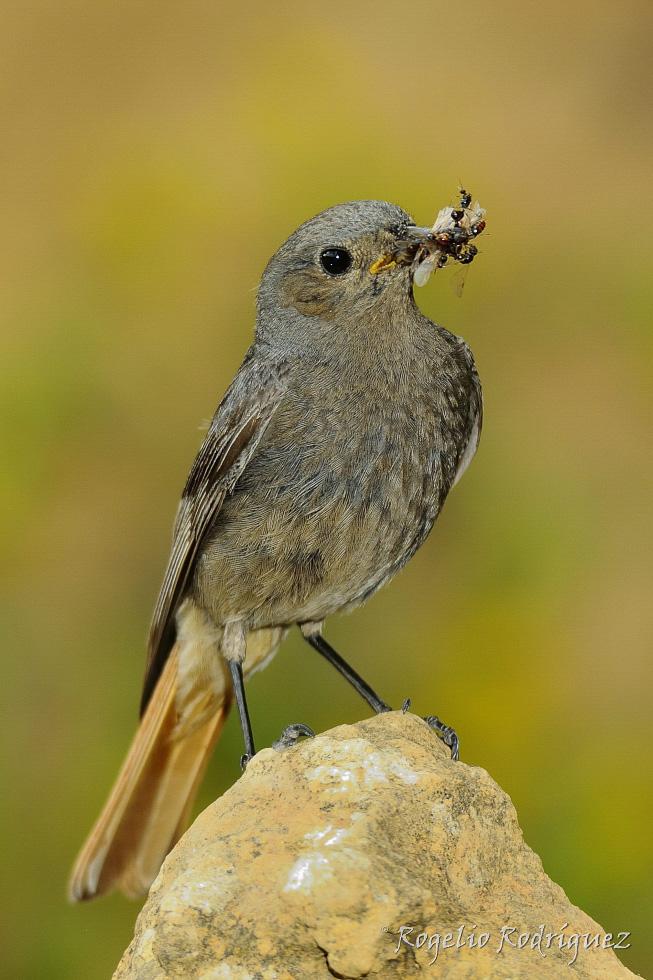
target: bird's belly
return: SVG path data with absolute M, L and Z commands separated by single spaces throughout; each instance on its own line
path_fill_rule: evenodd
M 442 501 L 439 455 L 430 445 L 415 443 L 405 453 L 348 453 L 326 468 L 294 467 L 286 473 L 278 466 L 271 480 L 262 472 L 248 474 L 248 481 L 226 500 L 212 539 L 200 558 L 195 579 L 196 596 L 217 622 L 244 617 L 252 627 L 321 620 L 335 611 L 360 603 L 388 580 L 410 557 L 431 529 Z

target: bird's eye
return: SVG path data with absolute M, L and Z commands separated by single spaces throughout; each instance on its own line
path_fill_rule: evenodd
M 320 262 L 324 271 L 331 275 L 337 276 L 346 273 L 352 265 L 352 256 L 345 248 L 333 248 L 324 249 L 320 255 Z

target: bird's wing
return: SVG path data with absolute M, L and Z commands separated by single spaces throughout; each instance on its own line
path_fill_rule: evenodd
M 282 364 L 258 364 L 248 356 L 218 409 L 191 469 L 180 502 L 175 522 L 170 557 L 156 604 L 148 638 L 148 656 L 140 712 L 144 712 L 174 642 L 175 613 L 185 593 L 202 542 L 220 509 L 225 497 L 233 488 L 251 458 L 279 403 L 285 387 L 286 366 Z

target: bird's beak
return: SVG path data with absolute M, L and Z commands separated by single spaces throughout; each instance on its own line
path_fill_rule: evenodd
M 370 275 L 376 275 L 383 271 L 397 267 L 411 266 L 420 252 L 423 256 L 436 250 L 436 246 L 432 228 L 413 226 L 407 226 L 402 231 L 389 251 L 382 253 L 372 264 L 369 269 Z
M 403 264 L 408 264 L 414 260 L 418 252 L 429 253 L 436 251 L 438 246 L 436 240 L 433 227 L 406 226 L 398 240 L 397 252 Z
M 416 242 L 422 244 L 432 239 L 433 235 L 433 227 L 422 227 L 410 225 L 403 230 L 402 237 L 409 242 Z

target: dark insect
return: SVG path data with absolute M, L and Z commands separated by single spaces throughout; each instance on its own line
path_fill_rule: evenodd
M 477 247 L 471 242 L 486 228 L 485 211 L 477 204 L 472 208 L 472 195 L 462 186 L 459 190 L 459 205 L 453 208 L 445 208 L 441 210 L 426 241 L 420 248 L 415 256 L 414 265 L 414 280 L 417 285 L 424 284 L 432 272 L 445 266 L 450 259 L 464 267 L 470 264 L 478 253 Z M 455 290 L 460 294 L 463 284 L 462 280 Z
M 468 191 L 461 187 L 459 188 L 460 198 L 460 207 L 463 211 L 469 208 L 471 204 L 472 200 L 472 195 Z

